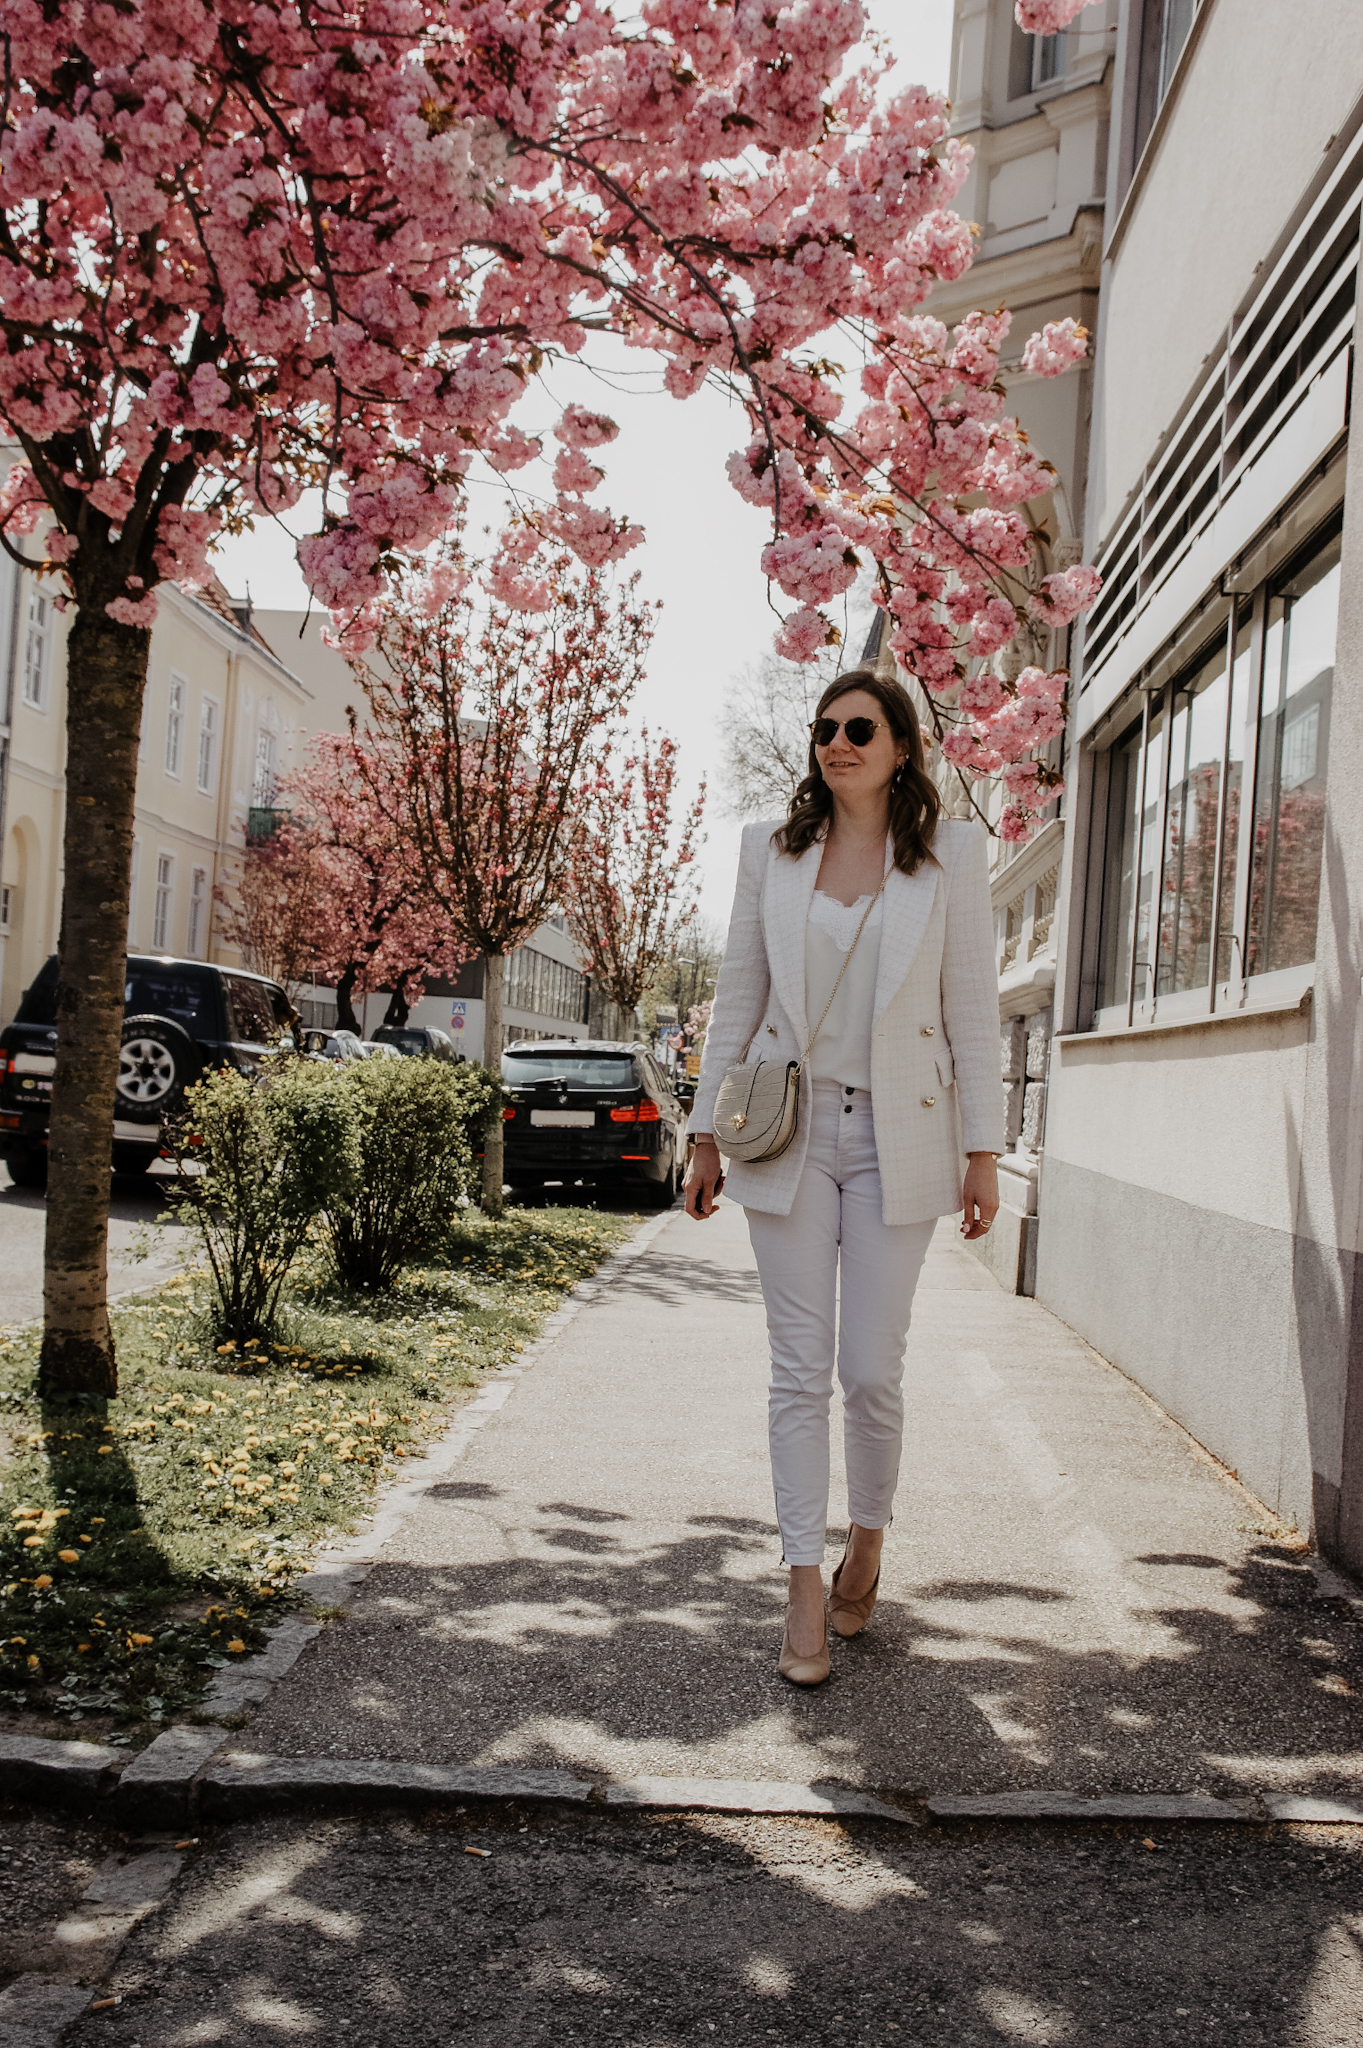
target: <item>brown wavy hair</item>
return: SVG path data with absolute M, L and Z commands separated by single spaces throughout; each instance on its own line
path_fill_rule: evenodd
M 910 876 L 927 860 L 937 864 L 931 846 L 942 811 L 941 795 L 926 771 L 921 727 L 911 697 L 898 679 L 881 679 L 869 668 L 864 667 L 841 673 L 822 693 L 814 715 L 820 718 L 839 697 L 853 690 L 862 690 L 877 699 L 896 742 L 906 749 L 906 758 L 888 788 L 889 828 L 894 850 L 894 866 Z M 771 837 L 780 852 L 796 858 L 827 835 L 833 816 L 833 795 L 821 772 L 811 738 L 807 775 L 791 799 L 786 822 Z

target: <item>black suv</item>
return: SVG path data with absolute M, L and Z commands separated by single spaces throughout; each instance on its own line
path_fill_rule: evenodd
M 115 1172 L 142 1172 L 159 1156 L 162 1120 L 177 1111 L 185 1090 L 210 1069 L 229 1065 L 248 1072 L 291 1031 L 297 1019 L 283 989 L 262 976 L 194 960 L 132 955 L 126 965 L 121 1057 L 116 1092 L 113 1155 Z M 23 996 L 15 1021 L 0 1032 L 0 1157 L 7 1160 L 11 1179 L 22 1186 L 42 1186 L 46 1175 L 47 1130 L 56 1044 L 57 959 L 49 959 Z
M 514 1044 L 502 1056 L 502 1076 L 508 1097 L 504 1110 L 505 1178 L 512 1187 L 529 1188 L 550 1180 L 569 1183 L 580 1179 L 627 1188 L 633 1184 L 660 1208 L 672 1205 L 684 1170 L 686 1112 L 646 1046 L 612 1041 L 569 1040 Z
M 458 1057 L 452 1038 L 444 1031 L 434 1027 L 380 1025 L 373 1034 L 373 1042 L 391 1045 L 405 1057 L 431 1057 L 446 1061 L 455 1061 Z

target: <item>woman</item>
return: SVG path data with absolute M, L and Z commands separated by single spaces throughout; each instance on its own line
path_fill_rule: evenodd
M 964 1209 L 963 1236 L 987 1233 L 998 1208 L 996 1157 L 1004 1149 L 997 985 L 985 835 L 974 825 L 943 820 L 912 702 L 902 685 L 857 668 L 825 689 L 812 725 L 809 769 L 782 824 L 746 827 L 735 902 L 691 1119 L 697 1145 L 686 1185 L 686 1210 L 701 1220 L 712 1214 L 723 1170 L 712 1117 L 723 1074 L 738 1061 L 804 1062 L 798 1130 L 785 1151 L 763 1163 L 732 1163 L 728 1191 L 745 1206 L 766 1307 L 771 1353 L 769 1432 L 777 1515 L 791 1581 L 779 1672 L 797 1684 L 820 1684 L 829 1674 L 827 1622 L 844 1638 L 860 1632 L 876 1603 L 884 1529 L 890 1520 L 900 1455 L 904 1350 L 916 1283 L 937 1216 Z M 822 1577 L 829 1476 L 828 1420 L 835 1361 L 843 1392 L 850 1532 L 826 1608 Z

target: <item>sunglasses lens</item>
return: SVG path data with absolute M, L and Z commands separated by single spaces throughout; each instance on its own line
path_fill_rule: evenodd
M 855 717 L 845 722 L 845 730 L 848 741 L 855 746 L 860 747 L 869 744 L 873 737 L 876 723 L 869 717 Z
M 839 728 L 838 722 L 828 717 L 820 717 L 811 722 L 810 731 L 814 744 L 821 747 L 830 745 L 835 737 Z

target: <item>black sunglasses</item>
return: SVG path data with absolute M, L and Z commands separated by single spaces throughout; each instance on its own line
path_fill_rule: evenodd
M 867 746 L 883 722 L 864 716 L 855 716 L 843 722 L 823 715 L 813 720 L 808 728 L 813 742 L 817 747 L 827 747 L 832 743 L 840 729 L 844 730 L 848 742 L 857 747 Z

